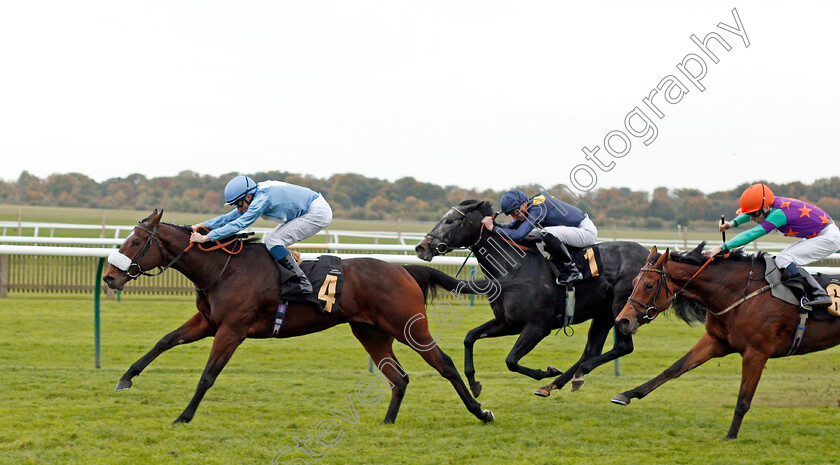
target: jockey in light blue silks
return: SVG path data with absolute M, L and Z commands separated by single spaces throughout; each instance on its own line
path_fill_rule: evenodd
M 266 181 L 257 183 L 249 177 L 239 175 L 228 182 L 224 192 L 226 204 L 235 206 L 235 210 L 193 226 L 194 231 L 191 236 L 191 241 L 199 243 L 218 240 L 234 234 L 251 225 L 261 216 L 267 220 L 280 223 L 276 228 L 264 237 L 264 242 L 273 258 L 286 269 L 292 272 L 295 276 L 291 292 L 297 294 L 312 293 L 312 286 L 286 247 L 316 234 L 329 225 L 332 219 L 332 210 L 322 195 L 305 187 L 277 181 Z M 206 236 L 195 231 L 198 227 L 211 230 Z

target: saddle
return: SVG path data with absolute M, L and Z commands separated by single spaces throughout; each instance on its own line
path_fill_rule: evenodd
M 801 307 L 802 298 L 805 294 L 804 284 L 799 276 L 783 280 L 783 275 L 781 271 L 776 265 L 773 256 L 763 255 L 766 263 L 765 279 L 771 287 L 770 292 L 773 297 L 795 306 Z M 832 298 L 833 302 L 831 306 L 813 309 L 810 313 L 810 317 L 818 321 L 840 318 L 840 275 L 832 275 L 820 273 L 812 275 Z
M 600 251 L 596 245 L 581 248 L 565 245 L 576 266 L 583 276 L 583 280 L 599 276 L 603 265 L 601 260 Z M 558 280 L 563 281 L 567 276 L 562 257 L 552 252 L 545 242 L 540 238 L 533 239 L 533 245 L 546 260 Z
M 322 255 L 316 260 L 301 261 L 298 253 L 292 252 L 295 259 L 313 286 L 314 293 L 304 295 L 290 294 L 287 282 L 294 275 L 277 263 L 277 268 L 280 274 L 281 286 L 281 297 L 284 302 L 309 304 L 322 313 L 331 313 L 336 310 L 343 288 L 343 278 L 340 258 L 332 255 Z

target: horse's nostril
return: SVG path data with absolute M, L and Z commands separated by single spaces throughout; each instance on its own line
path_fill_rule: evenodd
M 415 247 L 415 251 L 418 253 L 422 252 L 424 251 L 424 247 L 422 245 L 418 245 Z

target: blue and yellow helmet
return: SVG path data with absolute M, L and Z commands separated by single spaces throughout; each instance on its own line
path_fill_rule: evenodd
M 528 201 L 527 195 L 522 190 L 511 190 L 504 193 L 501 199 L 500 206 L 502 213 L 508 214 L 519 207 L 524 203 Z

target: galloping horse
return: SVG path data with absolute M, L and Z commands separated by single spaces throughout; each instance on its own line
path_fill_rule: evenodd
M 705 243 L 701 243 L 697 248 L 683 255 L 675 252 L 659 254 L 655 246 L 651 251 L 645 267 L 639 272 L 631 298 L 615 321 L 622 334 L 634 334 L 641 324 L 649 323 L 673 301 L 680 317 L 687 322 L 705 320 L 706 332 L 686 354 L 658 376 L 639 386 L 616 396 L 611 402 L 626 406 L 634 398 L 642 398 L 667 381 L 673 379 L 713 358 L 737 352 L 742 356 L 742 380 L 733 420 L 726 438 L 736 439 L 744 416 L 748 411 L 767 359 L 787 356 L 797 328 L 799 309 L 766 293 L 760 293 L 736 306 L 731 306 L 766 285 L 764 281 L 765 263 L 759 256 L 750 256 L 734 251 L 728 259 L 716 258 L 704 272 L 702 268 L 707 261 L 701 253 Z M 812 318 L 796 355 L 827 349 L 840 343 L 840 320 L 818 321 Z
M 209 336 L 215 336 L 210 356 L 191 402 L 173 423 L 190 422 L 200 402 L 236 349 L 247 338 L 272 338 L 275 316 L 280 299 L 280 277 L 273 260 L 262 243 L 244 242 L 240 253 L 234 256 L 221 251 L 203 252 L 196 247 L 187 251 L 191 229 L 187 227 L 161 223 L 162 212 L 155 211 L 151 216 L 141 221 L 121 246 L 118 252 L 132 261 L 125 271 L 110 265 L 103 278 L 111 289 L 122 289 L 126 282 L 155 267 L 177 269 L 196 285 L 196 304 L 198 311 L 179 328 L 163 337 L 149 352 L 133 364 L 121 378 L 116 390 L 131 388 L 133 378 L 142 372 L 157 356 L 176 345 L 190 343 Z M 305 304 L 289 306 L 287 316 L 277 337 L 285 338 L 313 333 L 343 323 L 349 323 L 351 330 L 392 385 L 392 396 L 384 421 L 391 424 L 396 418 L 409 379 L 393 354 L 392 343 L 396 339 L 415 348 L 425 360 L 453 385 L 469 411 L 483 422 L 494 420 L 492 412 L 483 409 L 470 394 L 451 359 L 437 346 L 429 333 L 425 317 L 425 298 L 427 290 L 438 281 L 450 282 L 454 280 L 440 271 L 420 266 L 399 266 L 373 259 L 359 258 L 342 261 L 344 285 L 340 301 L 332 313 L 322 313 Z M 421 345 L 424 350 L 418 350 L 414 344 Z
M 473 362 L 473 346 L 477 339 L 521 334 L 506 359 L 508 369 L 538 380 L 559 375 L 553 382 L 537 390 L 536 395 L 549 396 L 551 390 L 561 388 L 573 378 L 572 391 L 583 385 L 583 375 L 603 364 L 632 352 L 633 344 L 631 335 L 616 333 L 616 340 L 612 350 L 602 354 L 603 346 L 616 317 L 632 291 L 632 279 L 644 262 L 647 250 L 639 244 L 628 242 L 613 242 L 596 245 L 600 250 L 603 266 L 599 276 L 576 283 L 576 302 L 573 324 L 591 320 L 587 343 L 581 358 L 564 373 L 551 366 L 546 370 L 526 368 L 518 362 L 554 329 L 564 325 L 563 316 L 566 296 L 565 290 L 555 283 L 555 278 L 543 257 L 533 247 L 527 250 L 506 241 L 496 234 L 487 232 L 481 225 L 481 218 L 494 215 L 492 205 L 488 201 L 467 200 L 449 210 L 415 249 L 419 258 L 429 261 L 433 257 L 460 247 L 468 247 L 474 252 L 485 275 L 497 280 L 501 288 L 500 297 L 490 301 L 494 318 L 468 332 L 465 338 L 465 372 L 474 395 L 478 398 L 482 385 L 475 380 L 475 370 Z

